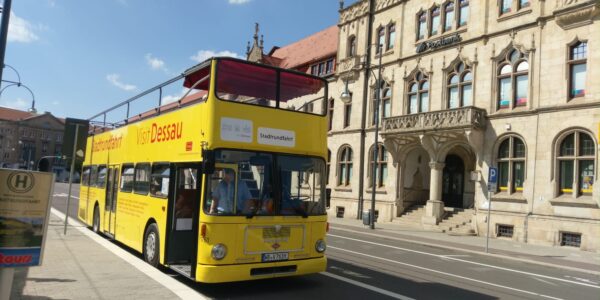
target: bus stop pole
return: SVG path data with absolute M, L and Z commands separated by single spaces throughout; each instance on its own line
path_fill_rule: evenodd
M 0 268 L 0 300 L 9 300 L 10 298 L 15 269 L 13 268 L 7 267 L 9 268 Z
M 492 193 L 489 189 L 488 191 L 488 205 L 487 224 L 486 243 L 485 252 L 488 253 L 489 248 L 489 244 L 490 226 L 491 206 L 492 198 L 491 200 Z
M 70 171 L 69 178 L 69 184 L 67 202 L 65 213 L 64 231 L 64 235 L 68 234 L 67 233 L 67 229 L 69 214 L 69 210 L 72 192 L 72 184 L 74 172 L 75 162 L 77 155 L 76 156 L 76 151 L 78 140 L 78 136 L 79 124 L 75 124 L 76 127 L 72 154 Z

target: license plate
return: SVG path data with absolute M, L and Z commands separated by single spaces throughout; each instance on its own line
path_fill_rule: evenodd
M 288 260 L 288 253 L 286 252 L 280 252 L 278 253 L 263 253 L 262 256 L 262 262 L 266 262 L 281 261 Z

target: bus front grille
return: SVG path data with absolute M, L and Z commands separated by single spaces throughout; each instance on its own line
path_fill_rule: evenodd
M 251 272 L 251 276 L 257 276 L 272 275 L 277 274 L 292 273 L 296 272 L 298 266 L 294 265 L 290 265 L 288 266 L 267 267 L 263 268 L 252 268 L 250 274 Z

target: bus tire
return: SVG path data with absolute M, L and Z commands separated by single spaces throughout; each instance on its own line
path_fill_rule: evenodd
M 160 244 L 158 232 L 158 229 L 155 223 L 150 223 L 147 228 L 144 235 L 143 251 L 143 255 L 146 262 L 155 267 L 157 267 L 159 262 L 159 256 Z
M 94 208 L 93 221 L 92 225 L 92 229 L 95 233 L 99 233 L 100 231 L 100 219 L 98 206 L 95 206 Z

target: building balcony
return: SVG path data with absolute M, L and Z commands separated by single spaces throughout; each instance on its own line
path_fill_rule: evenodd
M 593 20 L 600 14 L 600 0 L 565 0 L 563 1 L 557 1 L 555 9 L 553 12 L 556 22 L 561 28 L 566 29 L 576 28 L 577 27 L 592 24 Z
M 383 119 L 383 124 L 382 135 L 401 133 L 415 133 L 431 131 L 449 131 L 458 130 L 481 129 L 485 129 L 485 122 L 486 110 L 472 106 L 453 109 L 415 114 L 391 117 Z

